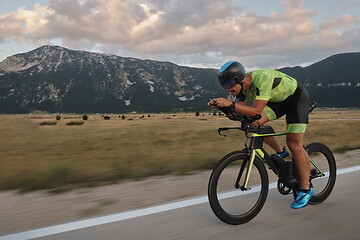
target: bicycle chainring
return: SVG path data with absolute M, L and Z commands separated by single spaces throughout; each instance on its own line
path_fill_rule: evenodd
M 287 195 L 291 193 L 292 189 L 287 187 L 283 182 L 279 179 L 277 183 L 277 188 L 280 194 L 285 195 Z

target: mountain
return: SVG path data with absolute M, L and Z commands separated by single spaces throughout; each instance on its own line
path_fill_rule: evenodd
M 344 53 L 340 54 L 334 55 L 304 68 L 300 67 L 290 67 L 279 69 L 281 71 L 293 77 L 305 86 L 311 97 L 315 101 L 321 106 L 326 107 L 360 107 L 360 53 Z
M 76 51 L 56 46 L 44 46 L 27 53 L 19 54 L 9 57 L 0 63 L 0 113 L 25 113 L 37 110 L 51 112 L 104 113 L 108 112 L 117 113 L 134 111 L 145 112 L 173 111 L 182 110 L 197 110 L 205 107 L 209 99 L 216 96 L 224 95 L 225 91 L 218 84 L 216 71 L 212 69 L 204 69 L 179 66 L 169 62 L 161 62 L 122 57 L 81 51 Z
M 43 46 L 32 51 L 8 57 L 0 63 L 0 113 L 26 113 L 38 110 L 50 112 L 98 113 L 122 113 L 134 111 L 141 112 L 167 112 L 183 110 L 203 110 L 208 109 L 206 103 L 211 97 L 226 96 L 226 91 L 222 89 L 218 82 L 215 69 L 206 69 L 185 67 L 168 62 L 135 59 L 103 54 L 72 50 L 57 46 Z M 299 80 L 308 90 L 313 100 L 317 101 L 319 106 L 338 107 L 360 107 L 360 53 L 348 53 L 335 55 L 307 67 L 291 67 L 279 69 Z

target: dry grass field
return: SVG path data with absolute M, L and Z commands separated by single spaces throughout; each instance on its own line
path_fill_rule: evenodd
M 62 119 L 57 121 L 56 125 L 39 125 L 45 121 L 55 121 L 55 115 L 0 115 L 0 190 L 18 189 L 22 191 L 28 191 L 42 189 L 51 189 L 56 192 L 79 187 L 94 186 L 116 182 L 125 179 L 141 179 L 146 177 L 173 174 L 189 174 L 202 169 L 211 169 L 220 157 L 231 151 L 241 149 L 245 139 L 242 132 L 238 131 L 228 132 L 227 138 L 221 137 L 217 134 L 217 127 L 235 126 L 239 124 L 229 120 L 223 116 L 215 116 L 204 113 L 196 117 L 194 113 L 179 113 L 175 114 L 158 114 L 144 115 L 128 114 L 124 120 L 117 115 L 110 115 L 110 120 L 105 120 L 99 115 L 90 115 L 83 125 L 69 126 L 65 123 L 72 121 L 82 121 L 81 115 L 62 115 Z M 360 148 L 360 111 L 315 111 L 311 116 L 311 122 L 308 128 L 306 138 L 307 143 L 317 141 L 325 143 L 334 151 L 343 151 Z M 271 123 L 276 131 L 285 131 L 285 122 L 280 120 Z M 284 144 L 285 137 L 281 136 L 278 140 Z

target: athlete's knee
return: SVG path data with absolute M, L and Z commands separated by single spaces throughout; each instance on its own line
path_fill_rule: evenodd
M 286 139 L 287 145 L 292 153 L 296 152 L 304 150 L 303 149 L 303 142 L 304 134 L 299 133 L 297 134 L 291 133 L 293 134 L 288 134 Z
M 295 142 L 287 142 L 287 145 L 289 149 L 292 153 L 296 153 L 297 152 L 302 151 L 303 147 L 303 145 L 299 143 Z

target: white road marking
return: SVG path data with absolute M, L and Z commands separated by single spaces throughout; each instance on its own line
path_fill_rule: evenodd
M 59 225 L 33 230 L 18 233 L 2 236 L 1 235 L 0 240 L 25 240 L 43 237 L 85 228 L 116 222 L 158 213 L 201 204 L 208 202 L 208 196 L 202 196 L 200 197 L 193 198 L 155 206 L 129 211 L 119 213 L 90 219 L 77 221 Z M 336 175 L 360 171 L 360 165 L 356 166 L 338 170 Z M 234 192 L 230 192 L 222 194 L 221 199 L 234 197 Z M 273 189 L 277 187 L 277 182 L 270 183 L 269 189 Z M 254 188 L 250 192 L 259 191 L 260 188 Z M 241 194 L 248 194 L 248 192 L 241 192 Z

